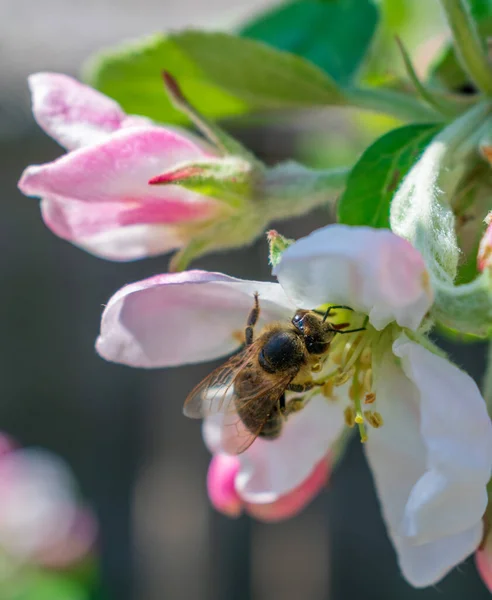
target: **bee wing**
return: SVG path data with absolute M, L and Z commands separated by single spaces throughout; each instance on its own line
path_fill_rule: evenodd
M 245 451 L 257 438 L 275 405 L 292 379 L 292 374 L 284 374 L 280 376 L 268 377 L 263 380 L 246 396 L 238 397 L 234 390 L 234 384 L 238 374 L 254 360 L 258 350 L 253 344 L 231 358 L 223 365 L 214 371 L 193 389 L 185 401 L 183 410 L 185 415 L 194 418 L 201 418 L 221 414 L 222 444 L 224 451 L 230 454 L 239 454 Z M 236 409 L 236 400 L 240 400 L 242 410 L 248 409 L 249 428 L 245 426 Z
M 234 407 L 234 401 L 235 397 L 234 388 L 235 379 L 242 369 L 246 367 L 249 361 L 253 359 L 254 355 L 255 349 L 253 344 L 233 356 L 225 363 L 216 369 L 198 384 L 190 393 L 186 399 L 184 404 L 183 411 L 186 416 L 193 418 L 202 418 L 220 413 L 227 413 L 231 411 L 235 412 Z

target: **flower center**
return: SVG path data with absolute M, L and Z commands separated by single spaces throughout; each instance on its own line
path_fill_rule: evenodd
M 376 394 L 373 388 L 373 347 L 380 337 L 382 333 L 375 330 L 368 322 L 368 318 L 354 313 L 350 321 L 350 328 L 366 327 L 365 331 L 343 334 L 343 329 L 333 340 L 328 351 L 320 364 L 315 366 L 312 370 L 316 375 L 313 380 L 318 384 L 322 384 L 322 393 L 330 401 L 338 400 L 337 388 L 344 386 L 348 387 L 348 394 L 343 393 L 348 399 L 349 403 L 344 410 L 345 423 L 350 427 L 358 426 L 361 442 L 367 442 L 366 424 L 376 429 L 384 424 L 381 414 L 373 409 L 376 402 Z M 311 396 L 319 392 L 319 388 L 310 392 Z

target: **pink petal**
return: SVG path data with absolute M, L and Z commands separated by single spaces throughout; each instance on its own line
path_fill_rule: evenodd
M 37 563 L 45 567 L 54 568 L 63 568 L 80 561 L 89 553 L 96 541 L 98 531 L 98 527 L 96 519 L 92 511 L 87 508 L 80 508 L 76 514 L 70 530 L 64 538 L 56 541 L 56 543 L 40 550 L 35 558 Z
M 475 554 L 475 561 L 477 569 L 481 578 L 488 589 L 492 594 L 492 537 L 489 532 L 485 539 L 485 543 Z
M 410 243 L 387 230 L 334 224 L 319 229 L 290 246 L 283 254 L 280 263 L 274 268 L 274 273 L 290 298 L 298 307 L 313 308 L 327 303 L 344 304 L 369 315 L 370 321 L 376 329 L 382 329 L 392 320 L 403 326 L 416 330 L 432 303 L 432 291 L 429 286 L 428 276 L 422 256 Z
M 492 210 L 488 215 L 486 219 L 487 224 L 487 228 L 484 234 L 480 243 L 478 253 L 477 260 L 477 264 L 479 271 L 483 271 L 487 267 L 492 266 Z
M 74 201 L 58 201 L 51 198 L 47 198 L 41 201 L 41 211 L 44 222 L 54 233 L 63 239 L 67 240 L 97 256 L 111 260 L 122 261 L 139 259 L 164 253 L 182 246 L 188 239 L 186 233 L 178 225 L 168 224 L 119 224 L 118 220 L 120 216 L 119 211 L 122 206 L 115 203 L 101 205 L 102 210 L 95 211 L 90 204 Z
M 238 517 L 242 511 L 242 502 L 235 488 L 235 479 L 240 466 L 239 460 L 237 457 L 224 454 L 218 454 L 212 457 L 209 467 L 207 477 L 207 488 L 210 501 L 216 510 L 230 517 Z
M 249 514 L 259 520 L 270 522 L 275 522 L 293 517 L 304 509 L 318 494 L 326 485 L 328 481 L 330 473 L 329 460 L 325 458 L 320 461 L 314 468 L 309 476 L 296 488 L 272 503 L 268 504 L 258 504 L 248 503 L 245 508 Z
M 237 492 L 235 482 L 241 466 L 239 457 L 225 454 L 217 454 L 212 457 L 207 476 L 207 486 L 209 498 L 215 509 L 226 515 L 234 518 L 240 516 L 244 508 L 252 516 L 261 521 L 274 522 L 292 517 L 303 510 L 314 498 L 327 483 L 330 471 L 328 458 L 322 459 L 303 482 L 295 489 L 271 503 L 262 504 L 258 503 L 244 503 Z
M 260 329 L 267 321 L 290 318 L 294 311 L 279 285 L 274 283 L 246 281 L 220 274 L 201 271 L 189 271 L 177 274 L 163 274 L 124 287 L 110 299 L 102 317 L 101 332 L 96 348 L 102 357 L 112 361 L 135 366 L 151 368 L 192 363 L 210 360 L 229 354 L 238 348 L 248 315 L 253 305 L 253 295 L 256 290 L 260 296 L 261 313 L 259 324 Z
M 118 203 L 126 205 L 128 211 L 134 211 L 133 222 L 168 222 L 182 219 L 201 218 L 210 213 L 211 199 L 178 187 L 148 185 L 149 178 L 179 162 L 204 157 L 204 151 L 188 139 L 164 128 L 154 127 L 130 127 L 110 136 L 100 143 L 74 151 L 51 163 L 27 167 L 19 182 L 19 188 L 26 195 L 78 201 L 99 205 L 103 203 Z
M 66 75 L 56 73 L 42 72 L 31 75 L 28 80 L 32 96 L 32 108 L 35 119 L 45 132 L 56 140 L 63 146 L 70 150 L 95 143 L 100 141 L 109 134 L 119 129 L 126 116 L 120 106 L 112 99 Z

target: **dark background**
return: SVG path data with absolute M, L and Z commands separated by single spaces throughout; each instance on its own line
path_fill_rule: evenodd
M 118 5 L 116 22 L 107 3 L 88 2 L 84 10 L 73 2 L 2 1 L 0 7 L 6 19 L 0 45 L 0 186 L 2 209 L 0 228 L 0 429 L 17 437 L 23 445 L 42 445 L 66 458 L 78 478 L 84 495 L 93 504 L 100 522 L 101 582 L 110 600 L 202 599 L 207 600 L 314 600 L 475 599 L 489 597 L 470 560 L 433 589 L 414 591 L 402 580 L 382 524 L 369 473 L 358 442 L 353 443 L 326 490 L 298 517 L 282 524 L 264 525 L 242 518 L 233 522 L 211 511 L 206 495 L 205 478 L 209 457 L 202 443 L 199 424 L 182 417 L 181 406 L 187 393 L 214 365 L 156 371 L 141 371 L 105 363 L 93 351 L 103 305 L 121 285 L 167 270 L 166 256 L 125 265 L 99 260 L 55 237 L 41 222 L 36 200 L 22 197 L 15 185 L 25 165 L 49 161 L 62 153 L 56 144 L 43 135 L 30 117 L 24 75 L 39 69 L 63 70 L 75 74 L 82 57 L 97 47 L 127 36 L 154 30 L 156 10 L 165 24 L 208 23 L 247 13 L 241 3 L 209 2 L 210 15 L 200 2 L 133 3 L 128 0 Z M 335 126 L 350 139 L 354 118 L 325 115 L 308 119 L 302 129 L 299 119 L 273 127 L 235 128 L 235 133 L 269 164 L 295 155 L 309 128 L 330 134 Z M 267 279 L 266 242 L 262 238 L 252 248 L 204 258 L 193 265 L 247 278 Z M 283 234 L 296 238 L 328 222 L 329 214 L 321 210 L 306 218 L 278 226 Z M 451 348 L 458 363 L 478 378 L 483 370 L 483 346 Z M 249 13 L 264 2 L 248 3 Z

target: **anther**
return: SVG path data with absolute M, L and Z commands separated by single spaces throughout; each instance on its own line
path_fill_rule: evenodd
M 378 428 L 384 425 L 384 421 L 380 413 L 378 412 L 374 412 L 373 415 L 374 419 L 376 424 L 375 427 Z
M 332 354 L 330 354 L 330 360 L 336 365 L 341 365 L 342 360 L 342 356 L 341 352 L 335 352 Z
M 353 428 L 355 424 L 355 413 L 353 408 L 349 406 L 345 408 L 344 415 L 345 423 L 348 427 Z
M 368 393 L 371 391 L 373 383 L 372 373 L 372 369 L 370 368 L 365 371 L 364 375 L 363 386 L 364 390 Z
M 360 362 L 362 366 L 367 367 L 371 366 L 372 360 L 372 352 L 370 347 L 366 346 L 362 352 L 360 358 Z
M 376 429 L 381 427 L 384 423 L 384 422 L 380 413 L 376 412 L 368 411 L 364 411 L 364 415 L 367 421 L 372 427 L 376 428 Z
M 332 379 L 330 379 L 324 383 L 321 390 L 323 395 L 327 398 L 331 400 L 335 400 L 333 392 L 334 384 Z
M 371 404 L 375 402 L 376 398 L 376 394 L 374 392 L 370 392 L 365 394 L 364 401 L 365 404 Z
M 316 373 L 320 372 L 322 368 L 322 364 L 321 362 L 317 362 L 311 367 L 311 371 L 315 373 Z
M 352 368 L 347 371 L 342 371 L 336 375 L 335 375 L 334 380 L 334 384 L 337 388 L 338 387 L 345 384 L 350 379 L 351 379 L 355 372 L 355 368 Z

